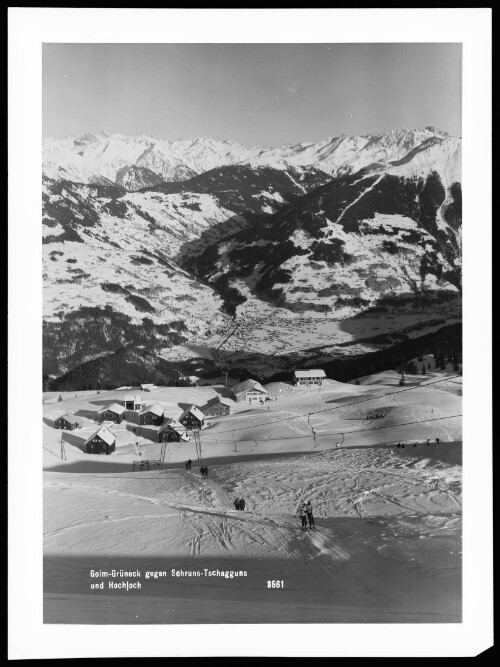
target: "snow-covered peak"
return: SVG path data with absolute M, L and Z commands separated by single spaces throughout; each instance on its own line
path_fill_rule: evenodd
M 403 160 L 408 162 L 418 153 L 434 145 L 439 146 L 448 140 L 461 141 L 429 126 L 422 129 L 400 128 L 383 133 L 360 136 L 333 135 L 316 142 L 303 142 L 272 147 L 253 146 L 248 147 L 231 140 L 217 140 L 207 137 L 200 137 L 172 141 L 160 140 L 144 135 L 130 137 L 122 134 L 109 134 L 103 131 L 86 134 L 79 138 L 45 139 L 43 143 L 43 161 L 44 173 L 52 178 L 62 178 L 86 183 L 101 182 L 103 178 L 115 182 L 126 168 L 134 166 L 148 169 L 165 181 L 176 181 L 185 180 L 212 169 L 234 164 L 246 164 L 258 166 L 269 166 L 276 169 L 287 170 L 292 166 L 305 166 L 314 167 L 334 176 L 355 171 L 372 166 L 392 168 L 395 162 Z M 445 150 L 441 159 L 453 159 L 454 151 Z

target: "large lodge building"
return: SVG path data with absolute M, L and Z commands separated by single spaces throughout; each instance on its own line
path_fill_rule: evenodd
M 256 380 L 249 379 L 242 382 L 235 384 L 232 388 L 233 393 L 238 403 L 243 402 L 254 403 L 263 402 L 268 394 L 267 390 Z
M 324 381 L 326 377 L 324 370 L 320 369 L 311 369 L 307 370 L 298 370 L 294 371 L 294 381 L 297 386 L 306 386 L 315 385 L 322 386 Z

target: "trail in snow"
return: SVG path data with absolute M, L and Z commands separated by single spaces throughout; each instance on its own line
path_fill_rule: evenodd
M 364 196 L 371 190 L 381 181 L 385 174 L 382 174 L 374 183 L 365 190 L 352 202 L 343 210 L 335 222 L 337 225 L 345 214 L 347 210 L 353 206 Z

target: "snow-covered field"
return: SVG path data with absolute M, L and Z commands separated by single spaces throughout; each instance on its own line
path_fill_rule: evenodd
M 44 395 L 44 487 L 45 621 L 49 623 L 352 622 L 461 622 L 461 378 L 435 374 L 411 377 L 401 392 L 396 373 L 388 372 L 364 378 L 359 386 L 329 381 L 326 387 L 288 390 L 276 383 L 270 388 L 272 400 L 260 406 L 236 405 L 230 416 L 213 419 L 201 435 L 202 456 L 209 469 L 208 480 L 200 477 L 194 442 L 168 444 L 163 470 L 132 472 L 136 441 L 141 444 L 143 458 L 159 459 L 161 445 L 139 439 L 122 424 L 113 428 L 117 435 L 117 450 L 110 456 L 86 455 L 66 442 L 66 461 L 60 461 L 60 432 L 52 428 L 52 419 L 66 410 L 74 411 L 85 423 L 82 430 L 92 432 L 94 413 L 104 404 L 120 399 L 122 391 L 95 393 Z M 141 395 L 148 402 L 158 401 L 173 418 L 189 403 L 203 404 L 223 387 L 174 388 L 166 387 Z M 317 531 L 302 532 L 296 508 L 303 499 L 313 502 Z M 109 589 L 109 582 L 139 582 L 142 588 Z M 245 497 L 246 511 L 234 510 L 234 497 Z M 117 570 L 118 577 L 91 577 L 91 570 L 101 573 Z M 270 581 L 283 581 L 283 588 L 267 587 Z M 185 471 L 184 461 L 192 458 L 193 470 Z M 120 576 L 119 569 L 142 575 Z M 91 583 L 102 583 L 104 588 L 91 590 Z M 146 572 L 167 573 L 148 578 Z M 386 415 L 382 418 L 369 419 L 374 413 Z M 404 440 L 404 449 L 395 446 Z

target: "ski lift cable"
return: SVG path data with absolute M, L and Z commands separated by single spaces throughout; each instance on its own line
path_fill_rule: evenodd
M 425 388 L 440 382 L 445 382 L 451 378 L 460 377 L 460 375 L 452 375 L 448 378 L 444 378 L 423 384 L 394 391 L 389 391 L 384 394 L 380 394 L 349 403 L 344 403 L 341 405 L 336 405 L 332 408 L 326 408 L 323 410 L 316 410 L 313 412 L 306 412 L 302 414 L 291 417 L 283 417 L 283 419 L 278 419 L 260 424 L 255 424 L 251 426 L 242 426 L 241 428 L 231 429 L 224 431 L 219 431 L 218 435 L 225 433 L 234 433 L 237 431 L 247 431 L 253 428 L 258 428 L 261 426 L 268 426 L 271 424 L 280 424 L 284 422 L 303 417 L 320 414 L 323 412 L 330 412 L 333 410 L 340 410 L 351 405 L 357 405 L 388 396 L 393 396 L 396 394 L 401 394 L 406 391 L 412 391 L 415 389 Z
M 456 414 L 447 416 L 430 419 L 417 420 L 408 422 L 403 422 L 390 425 L 366 428 L 349 431 L 338 432 L 317 433 L 315 437 L 326 437 L 340 435 L 355 435 L 362 432 L 395 428 L 401 426 L 432 422 L 461 417 L 464 415 L 460 414 Z M 313 437 L 312 435 L 301 435 L 297 436 L 289 436 L 273 438 L 268 438 L 264 441 L 258 441 L 258 442 L 281 441 L 286 440 L 303 439 Z M 248 440 L 219 440 L 219 442 L 226 442 L 224 443 L 237 442 L 241 443 L 248 442 L 253 442 L 256 440 L 252 438 Z
M 312 413 L 309 413 L 308 418 L 308 425 L 310 426 L 312 433 L 312 434 L 314 441 L 314 447 L 317 447 L 316 432 L 314 428 L 310 422 L 310 418 Z

